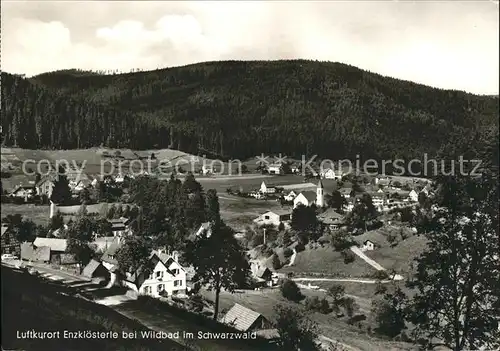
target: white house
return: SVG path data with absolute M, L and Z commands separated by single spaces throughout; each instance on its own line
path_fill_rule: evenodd
M 130 224 L 130 220 L 129 219 L 124 217 L 119 217 L 121 218 L 108 220 L 108 221 L 111 225 L 111 229 L 114 237 L 119 236 L 128 235 L 132 233 L 129 224 Z
M 377 246 L 375 243 L 369 240 L 367 240 L 363 242 L 363 246 L 361 248 L 362 251 L 370 251 L 374 250 Z
M 262 194 L 268 194 L 277 192 L 275 187 L 267 186 L 265 182 L 263 181 L 261 184 L 261 185 L 260 189 L 259 189 Z
M 293 190 L 288 193 L 288 194 L 284 196 L 284 200 L 287 201 L 292 201 L 296 198 L 298 194 L 297 193 L 296 194 Z
M 258 225 L 271 225 L 278 226 L 282 223 L 287 224 L 291 219 L 291 211 L 287 210 L 275 210 L 271 211 L 268 211 L 264 213 L 255 219 L 254 218 L 254 222 Z
M 202 166 L 202 174 L 205 175 L 213 174 L 214 173 L 212 165 L 208 165 L 204 164 Z
M 408 196 L 409 200 L 414 202 L 418 202 L 418 194 L 414 189 L 412 190 L 411 190 Z
M 389 177 L 385 176 L 377 176 L 375 179 L 375 183 L 376 185 L 389 186 L 391 183 L 391 179 Z
M 33 186 L 19 185 L 10 193 L 10 195 L 8 196 L 19 198 L 24 198 L 25 201 L 28 201 L 28 199 L 32 198 L 35 193 L 35 190 Z
M 341 179 L 343 176 L 344 175 L 342 171 L 337 171 L 337 173 L 334 169 L 330 168 L 327 168 L 329 169 L 325 169 L 320 172 L 320 176 L 325 179 Z
M 346 199 L 350 198 L 350 195 L 352 191 L 352 189 L 348 188 L 341 188 L 339 191 L 344 197 Z
M 372 202 L 375 207 L 380 210 L 382 209 L 386 202 L 386 197 L 384 193 L 377 193 L 379 192 L 370 195 L 372 195 Z
M 296 165 L 292 165 L 290 168 L 290 170 L 292 174 L 296 174 L 300 173 L 300 170 L 298 166 Z
M 116 183 L 120 183 L 124 182 L 124 177 L 120 172 L 114 179 Z
M 324 192 L 324 188 L 322 183 L 320 179 L 317 186 L 316 193 L 312 191 L 306 191 L 302 192 L 293 200 L 294 204 L 294 208 L 300 205 L 303 205 L 308 207 L 314 205 L 318 207 L 325 207 Z
M 328 209 L 324 212 L 319 215 L 318 218 L 321 222 L 328 226 L 329 230 L 338 230 L 344 223 L 343 216 L 335 211 L 336 210 L 329 208 L 331 209 Z
M 37 195 L 42 196 L 40 195 L 44 195 L 50 198 L 52 194 L 52 190 L 54 186 L 54 182 L 52 178 L 53 177 L 45 176 L 40 179 L 35 185 Z
M 281 164 L 271 164 L 267 166 L 268 173 L 271 174 L 279 175 L 283 175 L 284 173 L 283 165 Z
M 128 274 L 122 283 L 129 288 L 141 294 L 156 297 L 178 295 L 184 295 L 186 292 L 186 271 L 177 261 L 176 252 L 172 255 L 167 254 L 163 251 L 153 251 L 150 257 L 151 270 L 149 271 L 142 267 L 135 272 Z
M 206 236 L 209 237 L 211 236 L 211 223 L 209 222 L 205 222 L 201 224 L 197 232 L 196 233 L 196 237 L 200 236 L 201 235 L 206 231 L 207 232 Z

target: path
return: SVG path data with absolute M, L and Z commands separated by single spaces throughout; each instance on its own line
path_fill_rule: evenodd
M 349 248 L 351 251 L 370 265 L 374 268 L 379 271 L 383 271 L 386 269 L 383 267 L 375 261 L 370 258 L 364 254 L 362 250 L 358 247 L 357 246 L 353 246 Z
M 308 277 L 302 277 L 298 278 L 292 278 L 292 280 L 297 281 L 317 281 L 338 282 L 352 282 L 366 284 L 386 283 L 389 283 L 393 281 L 391 280 L 383 280 L 355 278 L 328 278 Z
M 203 177 L 201 176 L 197 177 L 197 181 L 201 182 L 206 181 L 213 181 L 232 180 L 238 180 L 257 179 L 270 178 L 273 176 L 269 175 L 256 174 L 254 175 L 241 175 L 235 174 L 233 175 L 215 175 L 207 177 Z
M 288 266 L 292 266 L 294 264 L 297 253 L 296 249 L 294 247 L 293 252 L 293 253 L 291 257 L 290 256 L 290 261 L 288 265 Z

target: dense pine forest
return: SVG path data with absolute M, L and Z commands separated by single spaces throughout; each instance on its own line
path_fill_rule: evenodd
M 451 143 L 463 143 L 486 130 L 498 129 L 499 97 L 479 96 L 462 92 L 437 89 L 368 72 L 346 64 L 312 61 L 294 60 L 290 61 L 240 61 L 210 62 L 153 71 L 106 75 L 76 70 L 59 71 L 28 78 L 2 73 L 2 115 L 3 145 L 27 148 L 85 148 L 100 145 L 141 149 L 170 147 L 197 154 L 222 157 L 243 158 L 263 153 L 281 153 L 292 156 L 317 154 L 328 158 L 354 158 L 357 153 L 367 158 L 421 157 L 423 153 L 434 154 L 444 145 Z

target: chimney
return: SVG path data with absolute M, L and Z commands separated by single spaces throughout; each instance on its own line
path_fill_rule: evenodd
M 50 209 L 50 213 L 49 218 L 51 218 L 55 215 L 56 211 L 57 208 L 55 204 L 51 201 Z
M 179 257 L 178 251 L 173 251 L 172 253 L 172 257 L 177 263 L 178 261 L 178 255 Z

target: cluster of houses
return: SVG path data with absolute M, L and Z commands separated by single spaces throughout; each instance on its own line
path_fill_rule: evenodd
M 22 199 L 26 202 L 30 201 L 35 196 L 45 196 L 50 198 L 56 180 L 58 175 L 55 171 L 50 172 L 50 173 L 43 175 L 37 180 L 32 178 L 26 177 L 25 181 L 17 185 L 13 190 L 9 192 L 8 197 Z M 114 175 L 100 176 L 100 175 L 93 177 L 82 171 L 70 166 L 66 169 L 64 174 L 67 178 L 71 192 L 76 195 L 86 188 L 96 187 L 100 180 L 106 184 L 110 182 L 114 182 L 119 184 L 124 182 L 125 177 L 134 178 L 133 174 L 127 174 L 126 176 L 120 173 Z M 147 172 L 143 172 L 142 174 L 147 174 Z

